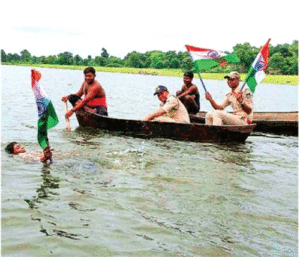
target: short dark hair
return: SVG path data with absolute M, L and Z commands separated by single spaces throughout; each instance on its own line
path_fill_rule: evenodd
M 8 144 L 5 149 L 6 152 L 12 154 L 14 153 L 14 145 L 18 143 L 16 142 L 12 142 Z
M 184 75 L 185 76 L 190 78 L 193 79 L 194 75 L 192 72 L 185 72 Z
M 87 67 L 86 69 L 85 67 L 84 74 L 91 73 L 94 75 L 96 75 L 96 72 L 94 68 L 92 67 Z

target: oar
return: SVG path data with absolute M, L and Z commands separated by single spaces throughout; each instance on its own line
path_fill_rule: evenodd
M 69 118 L 65 118 L 66 123 L 66 127 L 67 131 L 71 131 L 71 128 Z M 65 115 L 68 111 L 68 106 L 67 101 L 63 103 L 65 103 Z

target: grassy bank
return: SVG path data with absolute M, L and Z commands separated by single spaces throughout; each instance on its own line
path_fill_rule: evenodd
M 105 72 L 120 73 L 133 74 L 156 75 L 163 76 L 178 77 L 182 77 L 183 73 L 181 69 L 150 69 L 122 67 L 121 68 L 105 67 L 101 67 L 95 66 L 95 69 L 99 72 Z M 263 81 L 263 83 L 277 84 L 298 85 L 298 75 L 268 75 Z M 84 70 L 85 66 L 78 66 L 60 65 L 56 65 L 40 64 L 36 65 L 28 64 L 23 64 L 19 66 L 37 67 L 46 68 L 64 69 L 75 70 Z M 202 73 L 201 75 L 203 79 L 222 80 L 226 74 L 216 73 Z M 241 78 L 243 81 L 246 77 L 246 74 L 241 74 Z M 195 76 L 198 77 L 198 75 Z

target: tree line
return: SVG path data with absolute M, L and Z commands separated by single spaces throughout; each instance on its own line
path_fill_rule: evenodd
M 57 55 L 43 56 L 32 56 L 30 52 L 25 49 L 18 54 L 6 53 L 2 48 L 1 53 L 1 62 L 4 64 L 41 64 L 64 65 L 93 66 L 112 67 L 154 68 L 157 69 L 182 69 L 183 71 L 192 70 L 193 64 L 187 52 L 182 52 L 170 51 L 166 52 L 160 51 L 149 51 L 145 53 L 141 53 L 134 51 L 127 54 L 123 59 L 110 55 L 105 48 L 102 48 L 100 55 L 93 58 L 89 54 L 87 58 L 83 58 L 77 54 L 75 55 L 69 52 L 61 53 Z M 298 75 L 298 40 L 294 40 L 292 44 L 280 44 L 276 46 L 270 45 L 270 54 L 269 65 L 267 70 L 268 74 Z M 256 56 L 260 50 L 260 48 L 254 47 L 247 43 L 237 44 L 233 47 L 235 53 L 239 56 L 240 60 L 239 64 L 229 64 L 225 66 L 219 66 L 203 72 L 226 73 L 234 69 L 242 73 L 247 73 Z

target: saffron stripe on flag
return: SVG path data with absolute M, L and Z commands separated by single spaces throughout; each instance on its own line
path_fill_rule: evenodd
M 260 51 L 256 57 L 249 71 L 245 80 L 245 82 L 253 93 L 254 93 L 256 87 L 266 76 L 266 70 L 268 66 L 269 58 L 269 45 L 270 39 L 269 39 L 266 44 L 262 47 Z

